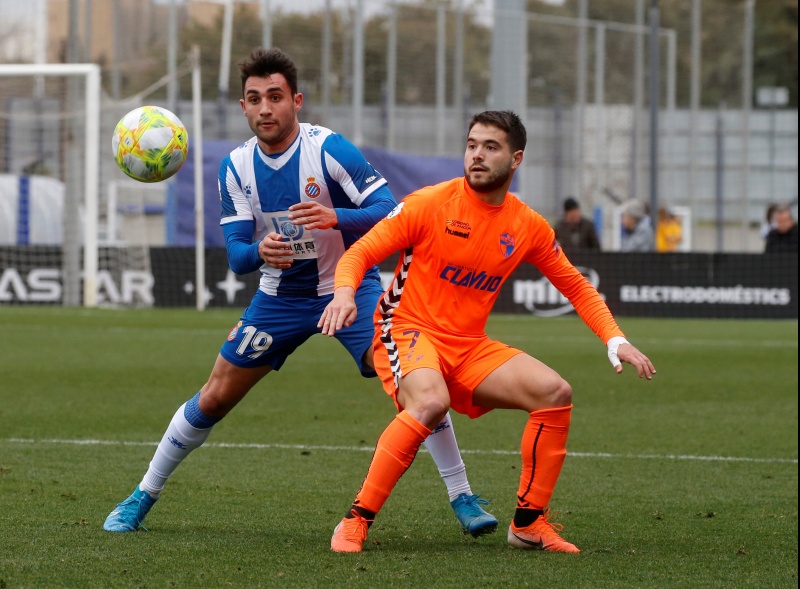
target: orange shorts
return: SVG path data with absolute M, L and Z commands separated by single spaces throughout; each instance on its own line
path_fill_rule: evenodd
M 473 390 L 493 371 L 521 351 L 485 336 L 477 338 L 467 338 L 435 332 L 422 332 L 417 327 L 395 323 L 387 333 L 377 330 L 373 343 L 375 369 L 383 384 L 384 390 L 393 398 L 398 409 L 402 409 L 397 402 L 397 394 L 400 378 L 419 368 L 430 368 L 442 374 L 449 390 L 452 409 L 473 418 L 485 414 L 492 409 L 473 405 Z

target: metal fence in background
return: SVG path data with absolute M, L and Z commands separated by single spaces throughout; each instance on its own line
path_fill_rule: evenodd
M 302 119 L 325 124 L 363 145 L 419 154 L 461 158 L 467 121 L 472 113 L 489 108 L 513 108 L 521 113 L 530 135 L 519 193 L 532 206 L 554 221 L 567 194 L 577 196 L 587 211 L 595 209 L 606 247 L 611 247 L 614 215 L 620 201 L 635 197 L 649 204 L 689 210 L 694 250 L 761 251 L 757 230 L 769 201 L 797 202 L 798 114 L 753 86 L 753 0 L 690 0 L 674 10 L 655 12 L 649 0 L 618 3 L 618 13 L 602 20 L 590 18 L 591 10 L 604 0 L 575 0 L 573 13 L 542 3 L 530 11 L 521 0 L 496 0 L 486 3 L 463 0 L 335 0 L 220 2 L 153 0 L 115 0 L 112 11 L 87 1 L 72 0 L 83 12 L 68 15 L 66 37 L 49 38 L 49 45 L 83 43 L 83 51 L 72 51 L 104 65 L 103 137 L 108 135 L 132 96 L 173 107 L 192 128 L 186 78 L 179 73 L 188 45 L 202 45 L 204 138 L 241 140 L 250 135 L 238 105 L 236 64 L 254 44 L 274 44 L 290 52 L 300 65 L 301 89 L 307 97 Z M 20 150 L 5 149 L 7 172 L 16 173 L 30 161 L 21 161 Z M 136 75 L 135 52 L 152 68 L 150 79 Z M 104 194 L 114 168 L 106 157 L 99 184 Z M 164 75 L 167 81 L 153 94 L 147 94 L 147 85 Z M 128 19 L 146 19 L 147 28 L 127 26 Z M 718 104 L 707 104 L 713 89 Z M 59 3 L 47 2 L 53 16 Z

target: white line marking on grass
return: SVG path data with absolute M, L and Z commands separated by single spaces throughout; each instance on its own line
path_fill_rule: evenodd
M 719 462 L 780 463 L 798 464 L 798 459 L 780 458 L 761 458 L 717 456 L 638 454 L 623 454 L 580 452 L 569 452 L 569 456 L 583 458 L 628 459 L 655 460 L 681 460 Z M 353 451 L 374 452 L 375 448 L 370 446 L 342 446 L 265 443 L 235 443 L 204 443 L 203 448 L 267 449 L 287 449 L 305 451 L 309 450 L 330 451 Z M 57 444 L 80 445 L 135 446 L 157 446 L 159 442 L 144 442 L 86 439 L 47 439 L 9 438 L 0 441 L 13 444 Z M 462 450 L 463 454 L 508 455 L 519 455 L 519 450 Z M 421 448 L 422 453 L 427 451 Z
M 714 339 L 654 338 L 636 338 L 636 344 L 641 345 L 669 347 L 683 347 L 692 346 L 696 347 L 753 348 L 798 348 L 798 340 L 783 340 L 775 339 L 761 340 L 755 339 L 751 340 L 737 339 Z M 548 336 L 548 343 L 594 344 L 591 333 L 587 337 L 579 336 Z M 529 336 L 509 334 L 503 337 L 503 342 L 525 341 L 529 340 Z

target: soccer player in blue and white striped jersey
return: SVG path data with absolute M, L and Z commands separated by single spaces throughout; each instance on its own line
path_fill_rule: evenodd
M 239 103 L 255 136 L 232 151 L 222 162 L 219 174 L 221 217 L 230 268 L 237 274 L 261 271 L 259 289 L 222 346 L 207 383 L 175 413 L 141 482 L 130 496 L 113 510 L 103 525 L 106 531 L 124 532 L 137 530 L 176 468 L 191 451 L 203 444 L 214 426 L 269 372 L 280 369 L 287 358 L 307 339 L 321 330 L 316 325 L 332 297 L 335 267 L 346 249 L 393 209 L 396 202 L 384 179 L 349 140 L 326 128 L 299 122 L 298 115 L 304 100 L 297 87 L 297 69 L 291 58 L 281 50 L 256 48 L 240 66 L 243 96 Z M 495 531 L 498 521 L 480 507 L 488 502 L 472 494 L 448 414 L 425 442 L 446 484 L 450 501 L 463 531 L 477 537 Z M 377 266 L 368 270 L 356 295 L 360 319 L 336 334 L 364 376 L 375 376 L 372 359 L 372 313 L 382 292 Z

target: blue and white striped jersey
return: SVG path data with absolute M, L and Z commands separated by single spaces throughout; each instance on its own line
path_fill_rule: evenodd
M 335 209 L 358 209 L 371 194 L 386 184 L 386 180 L 372 167 L 361 152 L 344 137 L 324 127 L 301 123 L 298 137 L 286 151 L 276 157 L 265 155 L 254 137 L 235 149 L 222 161 L 218 179 L 221 204 L 221 226 L 242 220 L 255 222 L 253 242 L 259 241 L 270 231 L 278 232 L 291 242 L 294 249 L 294 263 L 289 270 L 279 270 L 265 264 L 261 266 L 260 290 L 271 295 L 319 296 L 333 293 L 336 264 L 346 249 L 362 235 L 354 231 L 341 229 L 342 215 L 336 229 L 310 230 L 292 224 L 288 217 L 288 208 L 295 203 L 313 201 Z

